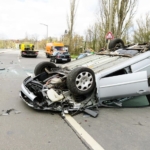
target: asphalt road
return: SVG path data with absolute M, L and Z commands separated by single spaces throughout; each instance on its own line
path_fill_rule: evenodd
M 80 139 L 66 122 L 61 118 L 59 114 L 45 111 L 36 111 L 28 107 L 19 97 L 19 92 L 22 82 L 28 75 L 32 75 L 34 68 L 36 64 L 42 61 L 50 61 L 45 56 L 44 52 L 40 50 L 38 58 L 28 58 L 20 56 L 19 50 L 8 50 L 0 50 L 0 115 L 7 110 L 11 109 L 13 108 L 21 113 L 15 114 L 13 110 L 9 115 L 5 116 L 0 116 L 0 150 L 43 150 L 87 150 L 88 148 Z M 79 114 L 73 117 L 77 122 L 78 124 L 82 126 L 84 130 L 92 136 L 98 143 L 100 145 L 106 150 L 150 150 L 150 141 L 149 143 L 150 135 L 150 107 L 144 108 L 117 108 L 100 108 L 98 118 L 93 118 L 84 114 Z M 1 70 L 1 69 L 5 68 L 5 70 Z

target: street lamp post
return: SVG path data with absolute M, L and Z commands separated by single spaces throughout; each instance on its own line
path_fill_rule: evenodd
M 47 41 L 48 39 L 48 25 L 46 24 L 41 23 L 39 24 L 43 25 L 47 27 Z

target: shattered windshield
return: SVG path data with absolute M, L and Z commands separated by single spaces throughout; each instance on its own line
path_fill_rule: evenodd
M 55 49 L 60 51 L 64 49 L 63 48 L 62 46 L 55 46 Z

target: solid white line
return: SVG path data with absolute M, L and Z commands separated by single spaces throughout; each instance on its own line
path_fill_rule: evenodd
M 88 146 L 89 147 L 93 150 L 104 150 L 104 148 L 95 141 L 82 127 L 73 119 L 74 118 L 69 115 L 67 113 L 65 116 L 65 119 L 69 125 L 73 128 L 74 132 L 75 130 L 76 132 L 81 139 L 81 140 L 85 142 Z

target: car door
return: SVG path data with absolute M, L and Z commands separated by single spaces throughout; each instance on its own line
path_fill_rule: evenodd
M 138 72 L 143 71 L 147 71 L 147 75 L 149 79 L 150 75 L 150 58 L 146 58 L 148 59 L 145 59 L 139 62 L 132 65 L 131 64 L 131 68 L 132 72 Z
M 112 99 L 125 97 L 134 96 L 145 95 L 149 93 L 150 93 L 150 88 L 148 85 L 147 72 L 145 71 L 141 72 L 139 72 L 128 74 L 119 75 L 115 76 L 101 78 L 98 82 L 98 95 L 100 98 L 101 99 Z

